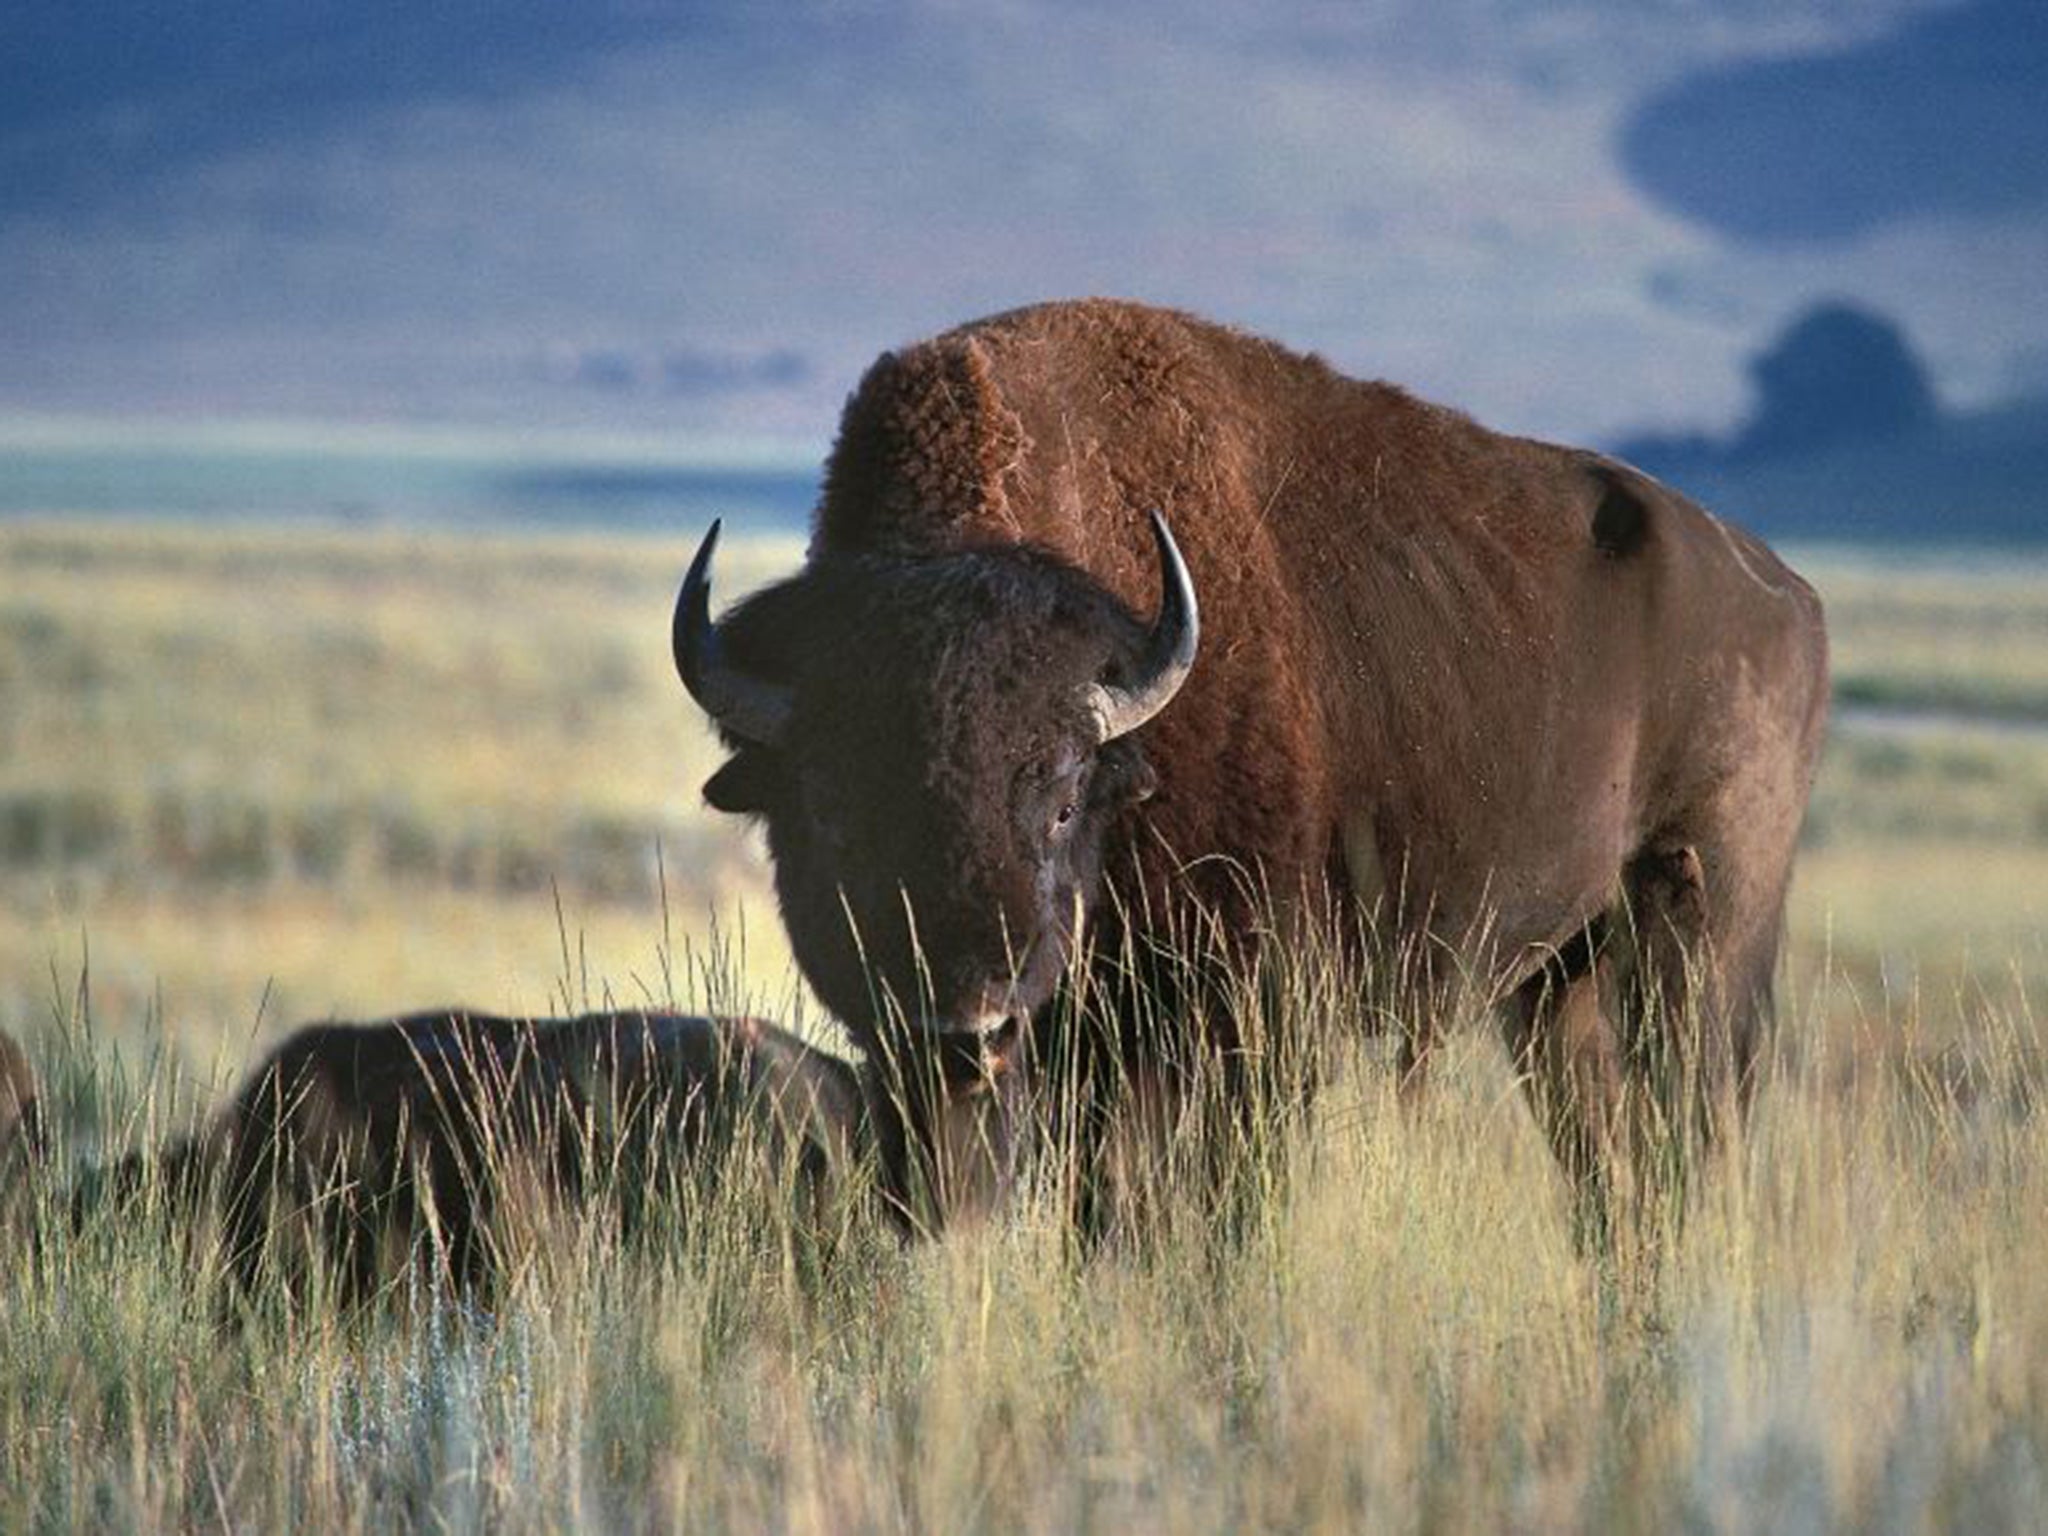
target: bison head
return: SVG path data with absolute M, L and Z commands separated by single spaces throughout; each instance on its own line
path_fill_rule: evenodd
M 1053 995 L 1100 890 L 1108 829 L 1155 784 L 1132 733 L 1170 701 L 1194 665 L 1199 623 L 1191 580 L 1163 520 L 1153 517 L 1163 593 L 1156 621 L 1146 626 L 1087 574 L 1043 551 L 1014 546 L 920 556 L 818 555 L 802 573 L 751 598 L 717 626 L 709 618 L 709 574 L 718 528 L 708 533 L 681 588 L 673 629 L 675 660 L 687 690 L 713 716 L 734 756 L 704 787 L 714 807 L 763 819 L 781 908 L 797 960 L 819 995 L 871 1052 L 899 1025 L 914 1039 L 982 1034 L 1030 1016 Z

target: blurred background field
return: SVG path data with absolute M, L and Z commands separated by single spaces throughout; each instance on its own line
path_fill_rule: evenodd
M 92 1020 L 111 1043 L 153 1034 L 201 1064 L 224 1054 L 230 1067 L 280 1028 L 308 1018 L 365 1015 L 439 1001 L 531 1010 L 659 997 L 714 927 L 745 946 L 749 976 L 770 999 L 789 969 L 748 836 L 702 811 L 696 789 L 718 760 L 706 726 L 675 685 L 662 637 L 687 544 L 638 538 L 238 529 L 49 522 L 0 525 L 0 1008 L 0 1025 L 32 1036 L 50 1027 L 57 992 L 72 993 L 89 959 Z M 794 538 L 758 538 L 733 549 L 724 574 L 731 593 L 798 559 Z
M 66 1013 L 89 961 L 92 1025 L 109 1044 L 160 1038 L 190 1062 L 234 1064 L 292 1022 L 448 1002 L 527 1010 L 665 997 L 718 933 L 744 945 L 744 980 L 761 1005 L 788 1011 L 798 994 L 754 835 L 703 807 L 698 788 L 718 760 L 714 741 L 672 677 L 664 634 L 689 536 L 235 526 L 77 519 L 0 522 L 0 1025 L 34 1037 Z M 1835 1013 L 1913 1006 L 1936 1033 L 1984 1002 L 2033 1010 L 2048 976 L 2040 921 L 2048 885 L 2048 558 L 1882 554 L 1818 547 L 1793 552 L 1827 598 L 1835 651 L 1838 716 L 1811 814 L 1790 917 L 1790 975 L 1795 991 L 1833 967 Z M 735 540 L 720 572 L 726 598 L 799 561 L 797 536 L 767 533 Z

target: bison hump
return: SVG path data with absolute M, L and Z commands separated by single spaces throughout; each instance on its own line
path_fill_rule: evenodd
M 1005 482 L 1029 447 L 1020 419 L 1002 401 L 985 348 L 975 337 L 955 335 L 884 355 L 872 366 L 849 403 L 827 469 L 817 528 L 816 551 L 908 552 L 953 546 L 999 530 L 1020 533 L 1009 508 Z

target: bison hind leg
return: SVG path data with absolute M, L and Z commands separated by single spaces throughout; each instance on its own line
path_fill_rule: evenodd
M 1631 1067 L 1665 1122 L 1664 1131 L 1685 1145 L 1709 1143 L 1738 1123 L 1753 1096 L 1770 1017 L 1783 899 L 1783 876 L 1778 874 L 1768 902 L 1740 901 L 1714 889 L 1715 879 L 1732 886 L 1740 873 L 1719 849 L 1705 843 L 1666 841 L 1647 846 L 1630 864 L 1625 878 L 1630 922 L 1621 1002 Z
M 1516 1075 L 1573 1191 L 1575 1233 L 1582 1247 L 1605 1247 L 1609 1227 L 1626 1095 L 1623 1047 L 1606 999 L 1612 992 L 1613 961 L 1609 917 L 1601 914 L 1568 939 L 1507 1000 L 1502 1019 L 1504 1037 Z
M 1702 862 L 1695 846 L 1662 840 L 1638 852 L 1623 868 L 1616 901 L 1565 939 L 1509 999 L 1503 1021 L 1507 1046 L 1524 1090 L 1576 1197 L 1579 1235 L 1603 1248 L 1624 1208 L 1640 1223 L 1663 1195 L 1682 1189 L 1683 1168 L 1694 1128 L 1707 1124 L 1694 1107 L 1704 1086 L 1700 1040 L 1713 1031 L 1704 1024 L 1700 961 L 1709 937 Z
M 1744 843 L 1707 836 L 1668 835 L 1649 841 L 1627 864 L 1607 990 L 1622 1045 L 1627 1102 L 1626 1153 L 1640 1214 L 1680 1221 L 1702 1156 L 1736 1139 L 1754 1094 L 1768 1030 L 1788 859 L 1760 868 L 1744 860 Z

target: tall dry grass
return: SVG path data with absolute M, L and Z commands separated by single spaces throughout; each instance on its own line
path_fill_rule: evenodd
M 183 1128 L 292 1020 L 456 1001 L 539 1011 L 606 1001 L 741 1004 L 829 1033 L 793 985 L 754 851 L 695 805 L 716 750 L 669 678 L 660 638 L 686 543 L 11 525 L 0 529 L 0 1025 L 30 1040 L 54 1102 L 60 1165 L 30 1188 L 44 1238 L 0 1263 L 0 1529 L 655 1529 L 2033 1529 L 2048 1498 L 2042 1085 L 2040 892 L 2048 887 L 2048 748 L 2029 738 L 1840 737 L 1830 750 L 1794 895 L 1778 1061 L 1746 1135 L 1690 1184 L 1680 1235 L 1598 1255 L 1574 1247 L 1571 1203 L 1493 1037 L 1476 1022 L 1452 1031 L 1420 1108 L 1398 1106 L 1385 1049 L 1307 965 L 1276 1021 L 1334 1047 L 1310 1109 L 1239 1131 L 1213 1117 L 1174 1128 L 1152 1231 L 1091 1253 L 1075 1242 L 1061 1180 L 1041 1175 L 1002 1222 L 902 1246 L 855 1187 L 822 1245 L 763 1176 L 676 1198 L 644 1242 L 620 1244 L 602 1204 L 523 1256 L 487 1305 L 404 1292 L 368 1315 L 262 1297 L 233 1327 L 218 1255 L 148 1219 L 67 1220 L 66 1188 L 78 1165 Z M 1847 676 L 1905 680 L 1917 701 L 2030 700 L 2037 670 L 2012 643 L 2048 606 L 2032 579 L 1845 562 L 1817 567 Z M 796 557 L 783 545 L 745 554 L 750 582 Z M 1217 1161 L 1255 1197 L 1217 1209 Z
M 0 1273 L 0 1528 L 805 1529 L 2027 1529 L 2039 1518 L 2048 1445 L 2048 1294 L 2037 1280 L 2048 1202 L 2041 1045 L 2032 1019 L 1983 1011 L 1935 1056 L 1895 1047 L 1911 1018 L 1869 1016 L 1870 1050 L 1812 1025 L 1832 1001 L 1822 977 L 1788 1018 L 1780 1057 L 1745 1137 L 1714 1152 L 1678 1223 L 1599 1253 L 1573 1244 L 1568 1197 L 1498 1051 L 1473 1030 L 1456 1033 L 1426 1101 L 1404 1111 L 1374 1050 L 1348 1037 L 1310 1109 L 1230 1133 L 1193 1116 L 1177 1128 L 1147 1231 L 1094 1249 L 1075 1241 L 1057 1168 L 1041 1168 L 1009 1216 L 929 1243 L 899 1243 L 857 1178 L 820 1221 L 765 1170 L 680 1192 L 639 1241 L 621 1244 L 602 1200 L 506 1258 L 506 1280 L 483 1306 L 437 1295 L 425 1266 L 368 1313 L 274 1294 L 239 1303 L 214 1253 L 147 1215 L 68 1222 L 61 1176 L 38 1184 L 44 1240 Z M 1273 1027 L 1324 1028 L 1314 987 L 1282 990 Z M 1217 1159 L 1255 1192 L 1218 1220 Z

